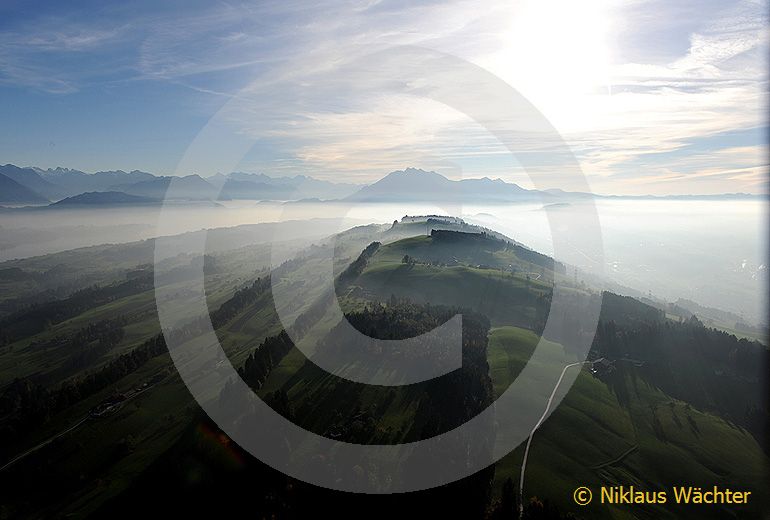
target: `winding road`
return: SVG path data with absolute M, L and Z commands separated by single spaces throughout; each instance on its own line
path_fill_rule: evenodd
M 584 361 L 566 365 L 563 369 L 560 376 L 553 389 L 548 400 L 544 411 L 540 418 L 531 431 L 528 438 L 523 459 L 520 476 L 519 497 L 519 519 L 523 518 L 524 506 L 523 498 L 524 496 L 524 479 L 530 447 L 534 433 L 541 425 L 547 416 L 556 393 L 568 369 L 574 367 L 592 363 L 588 361 Z

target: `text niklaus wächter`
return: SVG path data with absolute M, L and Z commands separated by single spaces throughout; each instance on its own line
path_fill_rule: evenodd
M 685 504 L 747 504 L 751 491 L 736 491 L 728 488 L 720 490 L 718 486 L 704 489 L 700 487 L 690 486 L 673 486 L 671 492 L 663 491 L 643 491 L 637 490 L 632 486 L 601 487 L 601 503 L 606 504 L 665 504 L 673 497 L 674 503 Z

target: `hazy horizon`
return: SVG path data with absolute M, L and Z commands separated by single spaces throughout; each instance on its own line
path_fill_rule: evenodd
M 256 175 L 263 175 L 275 179 L 285 179 L 302 177 L 340 184 L 349 184 L 360 188 L 373 184 L 385 178 L 390 174 L 410 170 L 416 170 L 431 173 L 438 173 L 451 181 L 468 180 L 501 180 L 510 184 L 521 185 L 502 177 L 486 175 L 481 173 L 468 175 L 452 176 L 417 166 L 409 165 L 396 170 L 383 173 L 381 177 L 373 179 L 370 183 L 360 183 L 341 181 L 330 179 L 320 179 L 309 173 L 299 173 L 283 172 L 276 174 L 272 174 L 259 171 L 246 171 L 238 170 L 227 172 L 217 172 L 207 175 L 202 175 L 193 171 L 186 173 L 177 172 L 173 173 L 164 173 L 141 170 L 133 168 L 113 168 L 106 170 L 87 171 L 62 165 L 46 168 L 42 168 L 36 165 L 23 165 L 7 163 L 3 166 L 13 165 L 18 167 L 46 171 L 67 170 L 92 175 L 107 172 L 123 172 L 128 173 L 135 172 L 148 173 L 157 177 L 175 177 L 198 176 L 206 180 L 221 176 L 227 176 L 235 174 Z M 656 194 L 643 192 L 633 193 L 599 193 L 590 190 L 589 193 L 600 196 L 637 197 L 645 197 L 714 196 L 722 195 L 741 194 L 756 196 L 767 196 L 769 192 L 751 192 L 729 191 L 714 193 L 662 193 Z M 544 189 L 557 190 L 562 189 L 557 185 Z M 537 189 L 530 185 L 525 189 L 533 190 Z M 523 184 L 528 184 L 525 179 Z
M 751 323 L 763 322 L 767 307 L 766 285 L 767 281 L 767 209 L 764 201 L 598 200 L 595 204 L 602 227 L 604 267 L 598 276 L 644 295 L 649 294 L 670 301 L 685 297 L 701 304 L 742 315 Z M 106 243 L 119 243 L 156 237 L 160 208 L 117 208 L 107 210 L 83 208 L 53 211 L 0 213 L 0 237 L 8 242 L 0 248 L 0 262 Z M 181 204 L 171 208 L 165 219 L 165 229 L 172 234 L 250 224 L 308 219 L 343 213 L 360 224 L 389 223 L 408 214 L 450 214 L 447 209 L 435 204 L 417 203 L 361 203 L 339 207 L 333 203 L 297 203 L 287 206 L 278 202 L 255 204 L 253 200 L 222 202 L 222 208 Z M 454 208 L 463 219 L 498 231 L 544 254 L 553 255 L 551 230 L 542 204 L 522 202 L 514 204 L 467 204 Z M 565 258 L 556 258 L 588 272 L 595 272 L 596 267 L 584 260 L 585 252 L 577 250 Z M 574 209 L 568 205 L 555 211 L 570 213 Z M 102 222 L 106 210 L 110 215 L 109 223 Z
M 523 139 L 513 152 L 537 156 L 526 171 L 487 130 L 460 112 L 425 96 L 420 90 L 404 94 L 385 68 L 350 77 L 344 72 L 369 54 L 407 45 L 430 49 L 483 68 L 515 89 L 548 119 L 573 152 L 594 192 L 611 194 L 768 193 L 767 102 L 767 1 L 761 0 L 635 3 L 499 2 L 477 9 L 472 2 L 393 4 L 374 2 L 360 5 L 332 2 L 302 9 L 264 4 L 221 7 L 189 2 L 181 12 L 143 1 L 129 8 L 119 5 L 45 2 L 45 10 L 4 8 L 0 46 L 0 93 L 7 102 L 0 111 L 6 124 L 0 131 L 0 155 L 8 162 L 45 168 L 61 166 L 90 171 L 126 168 L 172 175 L 182 172 L 206 177 L 231 168 L 277 176 L 304 174 L 328 181 L 368 184 L 390 171 L 412 164 L 454 178 L 488 176 L 529 187 L 529 174 L 543 185 L 570 190 L 571 180 L 532 143 Z M 234 139 L 203 139 L 212 120 L 224 121 Z M 192 167 L 184 161 L 191 142 L 201 149 Z

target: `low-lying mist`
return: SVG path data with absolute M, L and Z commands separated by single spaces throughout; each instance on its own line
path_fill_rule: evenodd
M 640 295 L 675 301 L 680 298 L 732 312 L 754 323 L 762 322 L 766 314 L 767 252 L 766 207 L 760 200 L 717 201 L 677 200 L 604 200 L 595 202 L 601 225 L 604 266 L 594 266 L 590 260 L 595 252 L 581 250 L 580 230 L 570 230 L 572 250 L 569 257 L 560 259 L 578 267 L 578 277 L 600 270 L 610 282 L 632 289 Z M 553 246 L 546 212 L 540 204 L 515 204 L 442 208 L 431 205 L 405 204 L 359 204 L 347 207 L 335 203 L 291 203 L 240 201 L 217 204 L 179 204 L 164 210 L 164 235 L 257 223 L 347 216 L 346 225 L 357 223 L 387 223 L 409 214 L 460 214 L 467 222 L 487 226 L 546 254 L 553 254 Z M 150 238 L 157 235 L 160 206 L 114 208 L 11 210 L 0 213 L 0 262 L 105 243 L 122 243 Z M 549 210 L 569 213 L 581 210 L 579 203 L 560 205 Z

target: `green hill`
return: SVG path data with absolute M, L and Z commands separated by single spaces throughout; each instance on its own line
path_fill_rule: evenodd
M 563 510 L 596 518 L 677 518 L 683 515 L 682 507 L 675 504 L 659 507 L 593 505 L 580 509 L 572 503 L 572 491 L 580 484 L 596 490 L 602 485 L 633 485 L 644 490 L 670 489 L 673 485 L 725 486 L 734 489 L 752 490 L 756 500 L 751 506 L 738 509 L 742 516 L 750 517 L 767 506 L 763 492 L 768 459 L 756 441 L 746 430 L 712 414 L 702 412 L 685 402 L 673 399 L 634 373 L 624 374 L 623 381 L 629 398 L 619 398 L 613 389 L 584 368 L 560 406 L 534 435 L 525 477 L 525 498 L 534 497 L 547 498 Z M 491 331 L 488 350 L 491 375 L 496 397 L 506 388 L 528 361 L 539 337 L 529 331 L 511 327 L 502 327 Z M 507 478 L 518 482 L 523 454 L 521 446 L 496 464 L 494 491 L 498 494 Z M 692 517 L 721 518 L 736 511 L 733 506 L 713 507 L 704 506 L 684 511 Z M 562 347 L 546 343 L 545 348 L 557 349 Z
M 213 259 L 174 258 L 164 268 L 165 281 L 181 296 L 189 290 L 187 278 L 193 261 L 208 264 L 206 289 L 216 331 L 229 360 L 249 384 L 276 410 L 322 436 L 357 442 L 400 442 L 422 438 L 450 429 L 478 412 L 504 391 L 529 359 L 549 307 L 552 279 L 568 283 L 559 264 L 506 238 L 465 224 L 434 223 L 442 232 L 416 236 L 432 224 L 412 222 L 355 228 L 329 240 L 320 242 L 268 274 L 269 253 L 256 246 L 218 254 Z M 104 277 L 103 285 L 4 314 L 2 321 L 5 336 L 0 362 L 3 452 L 9 458 L 74 425 L 101 403 L 149 383 L 150 387 L 104 418 L 92 419 L 0 474 L 0 482 L 9 498 L 0 511 L 0 517 L 88 516 L 133 517 L 151 500 L 160 512 L 177 508 L 200 516 L 221 504 L 202 500 L 211 493 L 250 503 L 261 516 L 296 517 L 334 509 L 341 499 L 391 517 L 418 504 L 434 503 L 437 517 L 484 511 L 495 519 L 516 499 L 523 452 L 521 447 L 499 461 L 493 469 L 434 492 L 420 492 L 379 500 L 316 489 L 275 473 L 238 448 L 206 418 L 176 374 L 159 333 L 152 288 L 145 283 L 146 269 L 121 264 L 128 274 L 120 279 L 89 264 L 89 276 Z M 539 504 L 547 501 L 563 514 L 610 518 L 667 518 L 680 511 L 691 517 L 755 517 L 766 505 L 762 492 L 768 459 L 760 442 L 768 406 L 759 396 L 768 351 L 763 346 L 691 322 L 670 322 L 656 309 L 634 299 L 605 293 L 600 326 L 589 358 L 597 364 L 584 367 L 562 404 L 534 435 L 525 478 L 527 518 L 544 518 Z M 427 331 L 461 311 L 471 332 L 464 340 L 463 369 L 431 382 L 397 387 L 369 387 L 328 375 L 288 342 L 276 312 L 271 288 L 301 284 L 301 295 L 282 309 L 309 331 L 330 291 L 314 280 L 330 247 L 336 249 L 337 294 L 350 322 L 366 333 L 385 338 Z M 576 485 L 603 485 L 635 485 L 648 491 L 668 485 L 721 485 L 754 491 L 755 500 L 746 507 L 685 510 L 591 506 L 578 510 L 570 498 Z M 312 338 L 322 346 L 339 347 L 337 323 L 330 323 L 327 334 Z M 20 264 L 8 276 L 34 272 L 32 261 Z M 360 468 L 339 478 L 362 478 L 377 468 Z M 544 341 L 544 348 L 560 360 L 562 345 Z M 46 261 L 66 264 L 67 254 Z M 194 323 L 183 330 L 194 339 Z
M 357 278 L 348 282 L 348 291 L 365 299 L 385 301 L 392 295 L 422 303 L 437 303 L 471 308 L 489 317 L 494 324 L 512 324 L 535 328 L 542 324 L 548 305 L 547 297 L 554 274 L 552 270 L 528 260 L 535 260 L 542 264 L 554 264 L 547 256 L 532 258 L 528 250 L 485 234 L 443 231 L 429 236 L 418 236 L 404 239 L 381 246 L 369 260 Z M 347 293 L 338 287 L 338 293 Z

